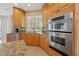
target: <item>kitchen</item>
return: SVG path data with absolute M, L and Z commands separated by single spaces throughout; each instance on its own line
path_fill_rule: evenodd
M 15 45 L 12 46 L 14 50 L 19 51 L 18 47 L 19 45 L 21 49 L 24 47 L 27 49 L 23 49 L 26 53 L 22 55 L 27 55 L 27 53 L 31 53 L 26 51 L 27 50 L 28 50 L 27 46 L 39 47 L 40 48 L 44 51 L 40 52 L 39 54 L 39 50 L 38 48 L 37 54 L 42 56 L 44 54 L 41 52 L 44 52 L 45 55 L 54 56 L 75 56 L 79 55 L 79 49 L 78 45 L 79 39 L 78 41 L 79 36 L 77 35 L 79 35 L 78 30 L 79 29 L 78 24 L 79 20 L 78 22 L 79 5 L 79 4 L 73 3 L 33 3 L 35 4 L 31 3 L 27 4 L 28 3 L 17 3 L 13 4 L 13 3 L 11 4 L 8 3 L 4 4 L 6 3 L 2 4 L 1 5 L 0 8 L 2 8 L 1 6 L 9 6 L 5 8 L 3 8 L 6 12 L 5 12 L 0 11 L 1 12 L 2 12 L 1 17 L 0 18 L 5 20 L 1 20 L 0 24 L 4 24 L 5 25 L 1 25 L 2 34 L 1 38 L 2 37 L 1 43 L 5 46 L 2 47 L 6 47 L 5 45 L 9 44 L 10 46 L 13 41 Z M 14 53 L 14 55 L 19 55 L 23 52 L 18 52 L 19 54 L 15 53 L 17 54 Z M 17 43 L 20 41 L 21 44 Z M 8 46 L 6 46 L 10 48 L 12 47 Z M 33 54 L 34 56 L 34 52 L 36 51 L 32 50 L 34 51 Z M 23 44 L 23 42 L 24 41 L 25 44 Z M 30 48 L 31 50 L 33 49 L 31 48 Z M 7 54 L 2 54 L 5 55 Z M 23 45 L 23 47 L 21 46 Z M 8 9 L 9 8 L 11 9 Z M 8 19 L 10 20 L 7 20 Z

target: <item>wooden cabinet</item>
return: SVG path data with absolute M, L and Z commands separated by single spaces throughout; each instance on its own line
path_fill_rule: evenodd
M 48 5 L 48 9 L 52 12 L 58 11 L 57 10 L 57 3 L 49 3 Z
M 40 34 L 34 33 L 32 34 L 33 36 L 31 40 L 32 45 L 39 45 L 39 40 L 40 42 L 39 35 Z
M 44 48 L 44 40 L 41 34 L 40 37 L 40 46 L 43 50 Z
M 13 10 L 13 26 L 18 27 L 24 27 L 25 23 L 25 20 L 24 22 L 25 18 L 25 11 L 22 10 L 18 8 L 14 7 Z
M 44 37 L 40 36 L 40 47 L 46 51 L 48 50 L 48 42 Z
M 75 4 L 71 3 L 58 3 L 58 11 L 59 9 L 58 15 L 61 15 L 66 13 L 73 12 L 74 6 L 73 5 Z
M 42 10 L 43 20 L 43 26 L 47 27 L 48 25 L 48 20 L 56 17 L 59 16 L 63 15 L 70 12 L 73 12 L 74 6 L 73 5 L 75 4 L 71 3 L 49 3 L 44 5 Z
M 49 49 L 48 40 L 45 36 L 39 34 L 33 33 L 22 33 L 22 38 L 25 42 L 27 45 L 32 45 L 39 46 L 49 54 L 49 55 L 54 56 L 61 56 L 61 54 L 50 48 Z
M 57 4 L 55 3 L 49 3 L 51 4 L 46 4 L 44 5 L 42 10 L 43 18 L 43 25 L 46 27 L 48 24 L 48 20 L 56 15 L 57 9 Z
M 43 6 L 43 12 L 42 10 L 43 18 L 43 25 L 46 26 L 47 26 L 48 20 L 48 8 L 47 4 Z
M 56 17 L 58 5 L 56 4 L 58 3 L 49 3 L 48 6 L 48 17 L 49 19 L 54 17 L 55 15 Z
M 47 27 L 48 25 L 48 21 L 49 19 L 54 17 L 55 15 L 56 17 L 57 9 L 57 3 L 49 3 L 51 4 L 46 4 L 44 5 L 42 10 L 43 20 L 43 26 Z
M 31 45 L 39 45 L 39 38 L 38 34 L 32 33 L 23 33 L 22 36 L 23 41 L 24 40 L 26 44 Z
M 32 44 L 31 41 L 32 40 L 34 39 L 32 34 L 30 33 L 23 33 L 22 36 L 23 41 L 24 40 L 27 45 L 31 45 Z
M 58 8 L 61 12 L 62 11 L 66 8 L 67 4 L 68 3 L 58 3 Z
M 44 37 L 44 46 L 45 44 L 44 48 L 46 52 L 47 51 L 48 53 L 48 49 L 49 47 L 47 38 Z
M 32 41 L 28 40 L 29 38 L 29 34 L 28 34 L 24 32 L 25 33 L 21 33 L 22 35 L 21 34 L 21 39 L 25 41 L 26 44 L 28 44 Z
M 68 9 L 71 9 L 73 6 L 74 8 L 73 3 L 58 3 L 58 8 L 60 11 L 64 11 Z

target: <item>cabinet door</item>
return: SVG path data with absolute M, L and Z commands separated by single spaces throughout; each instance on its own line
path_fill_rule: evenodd
M 26 43 L 26 44 L 31 45 L 32 43 L 31 42 L 33 35 L 31 33 L 27 33 L 27 34 L 26 38 L 27 36 Z
M 58 3 L 58 9 L 61 10 L 62 10 L 66 7 L 67 3 Z
M 22 38 L 25 42 L 26 44 L 31 45 L 39 45 L 39 41 L 40 39 L 38 34 L 30 33 L 25 34 L 27 33 L 23 34 L 22 33 Z
M 25 24 L 24 23 L 25 13 L 26 12 L 18 8 L 14 7 L 13 10 L 13 25 L 16 27 L 24 27 Z
M 48 6 L 48 10 L 50 10 L 50 13 L 53 12 L 57 11 L 57 6 L 58 8 L 57 3 L 49 3 Z
M 40 46 L 42 49 L 42 39 L 40 35 Z
M 42 44 L 43 46 L 42 36 L 40 34 L 40 47 L 43 48 L 43 47 Z
M 58 9 L 57 3 L 49 3 L 48 6 L 48 17 L 49 19 L 55 17 L 57 13 L 57 7 Z
M 64 11 L 65 13 L 73 11 L 73 6 L 74 8 L 73 4 L 74 5 L 73 3 L 58 3 L 58 8 L 60 11 L 60 12 Z
M 31 42 L 32 45 L 39 45 L 39 38 L 38 33 L 37 35 L 36 33 L 32 35 Z
M 40 38 L 40 47 L 43 49 L 45 49 L 45 42 L 43 37 L 41 35 Z
M 21 39 L 25 41 L 26 44 L 30 44 L 31 41 L 29 37 L 30 33 L 22 33 L 21 38 Z M 31 37 L 31 36 L 30 35 L 30 37 Z
M 48 53 L 49 44 L 48 46 L 48 41 L 49 40 L 45 39 L 44 40 L 45 44 L 44 42 L 45 48 L 45 49 Z
M 42 11 L 43 17 L 43 25 L 46 26 L 47 26 L 48 22 L 48 6 L 46 4 L 43 8 L 43 13 Z
M 38 34 L 36 34 L 35 41 L 36 41 L 36 45 L 39 45 L 40 43 L 40 35 Z
M 40 42 L 40 47 L 44 49 L 44 50 L 48 52 L 48 47 L 49 49 L 48 44 L 48 40 L 47 40 L 43 37 L 41 35 Z

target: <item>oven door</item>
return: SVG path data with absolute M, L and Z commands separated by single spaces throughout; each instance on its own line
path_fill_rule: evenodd
M 50 32 L 49 45 L 64 53 L 68 55 L 71 55 L 71 50 L 72 50 L 71 46 L 71 42 L 72 36 L 71 38 L 71 33 L 66 33 L 54 32 Z
M 48 24 L 48 28 L 50 28 L 48 30 L 58 31 L 62 31 L 71 32 L 71 23 L 70 19 L 68 20 L 61 20 L 53 21 Z

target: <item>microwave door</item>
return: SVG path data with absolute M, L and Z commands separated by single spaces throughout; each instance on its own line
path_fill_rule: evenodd
M 58 31 L 63 31 L 64 29 L 64 25 L 66 24 L 62 23 L 54 23 L 53 26 L 53 30 Z

